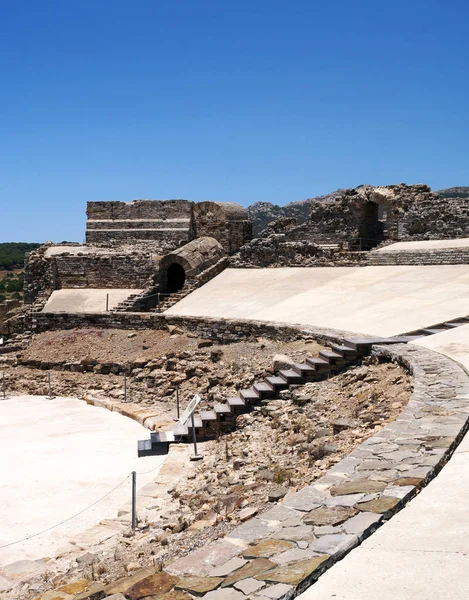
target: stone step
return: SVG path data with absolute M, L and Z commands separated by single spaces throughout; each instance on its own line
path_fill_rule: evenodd
M 224 403 L 216 403 L 214 406 L 214 410 L 217 415 L 217 416 L 221 417 L 222 416 L 226 416 L 232 414 L 232 410 L 230 406 L 228 404 Z
M 316 371 L 324 371 L 329 370 L 330 366 L 330 364 L 327 360 L 316 357 L 306 357 L 305 362 L 309 364 L 313 367 L 314 367 Z
M 433 335 L 447 331 L 447 329 L 438 327 L 439 328 L 434 327 L 436 328 L 425 328 L 421 330 L 423 335 Z
M 307 379 L 311 379 L 315 377 L 316 371 L 315 367 L 308 363 L 296 363 L 292 365 L 292 370 L 296 372 L 303 378 Z
M 356 350 L 353 349 L 348 346 L 344 345 L 331 345 L 331 350 L 336 353 L 341 355 L 342 357 L 347 359 L 351 359 L 356 358 L 357 354 Z
M 468 321 L 464 319 L 465 320 L 461 319 L 460 320 L 450 321 L 443 324 L 448 328 L 454 328 L 462 326 L 468 324 Z
M 202 428 L 203 426 L 203 422 L 199 414 L 194 414 L 194 423 L 195 429 Z M 192 421 L 190 417 L 186 424 L 188 429 L 188 430 L 192 430 Z
M 231 407 L 242 407 L 246 406 L 246 402 L 243 398 L 239 397 L 230 397 L 228 398 L 227 399 L 227 404 Z
M 256 402 L 260 400 L 260 396 L 257 393 L 253 388 L 249 388 L 249 389 L 242 390 L 240 391 L 240 395 L 246 402 L 251 403 Z
M 319 353 L 319 357 L 322 358 L 327 361 L 332 365 L 340 363 L 343 361 L 343 356 L 340 354 L 331 350 L 321 350 Z
M 275 395 L 275 389 L 266 382 L 260 382 L 253 385 L 253 388 L 257 393 L 261 399 L 264 398 L 274 397 Z
M 299 384 L 303 383 L 307 380 L 301 376 L 298 372 L 293 370 L 294 369 L 289 369 L 285 370 L 281 370 L 279 371 L 279 375 L 286 380 L 289 385 L 294 384 Z
M 153 432 L 152 431 L 150 440 L 151 438 L 152 443 L 158 443 L 162 442 L 167 443 L 171 443 L 175 441 L 175 439 L 174 432 L 170 431 L 165 431 L 167 432 Z
M 217 415 L 215 411 L 213 410 L 210 410 L 206 411 L 200 411 L 200 417 L 203 423 L 208 422 L 212 422 L 217 420 Z
M 288 388 L 288 384 L 284 378 L 277 376 L 270 376 L 265 378 L 265 381 L 271 386 L 276 389 L 284 389 Z
M 188 433 L 188 429 L 187 426 L 177 423 L 174 428 L 173 431 L 175 437 L 187 437 Z

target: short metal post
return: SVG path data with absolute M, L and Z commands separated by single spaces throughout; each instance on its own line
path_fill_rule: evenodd
M 137 519 L 136 516 L 136 473 L 134 470 L 132 473 L 132 518 L 131 527 L 133 531 L 135 531 Z
M 157 312 L 159 313 L 161 312 L 160 299 L 160 294 L 158 291 L 157 296 Z
M 177 411 L 177 415 L 178 416 L 174 417 L 174 421 L 179 421 L 180 419 L 180 402 L 179 389 L 179 385 L 176 385 L 176 399 Z
M 107 293 L 106 296 L 106 312 L 110 311 L 109 310 L 109 293 Z
M 201 460 L 203 459 L 203 455 L 198 453 L 196 438 L 196 433 L 194 419 L 194 414 L 193 411 L 191 415 L 191 419 L 193 438 L 194 450 L 194 454 L 190 456 L 190 460 L 193 461 Z
M 2 386 L 3 398 L 5 401 L 6 397 L 6 385 L 5 378 L 5 374 L 3 371 L 2 376 Z
M 51 374 L 49 369 L 48 374 L 48 394 L 47 399 L 53 399 L 51 388 Z
M 125 372 L 124 375 L 124 402 L 127 402 L 127 376 Z

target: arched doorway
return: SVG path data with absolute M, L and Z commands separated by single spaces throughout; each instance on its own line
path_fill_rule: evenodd
M 180 265 L 176 263 L 172 263 L 167 270 L 167 292 L 171 294 L 180 290 L 184 286 L 186 275 L 184 268 Z

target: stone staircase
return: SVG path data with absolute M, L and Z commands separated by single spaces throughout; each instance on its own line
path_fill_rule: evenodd
M 346 366 L 358 361 L 370 352 L 373 344 L 378 343 L 397 343 L 403 341 L 392 338 L 387 339 L 379 338 L 375 339 L 367 338 L 345 340 L 343 344 L 332 345 L 329 349 L 319 351 L 319 356 L 306 358 L 304 363 L 293 364 L 291 368 L 278 371 L 275 375 L 269 376 L 247 389 L 240 390 L 239 396 L 227 398 L 225 402 L 216 403 L 211 410 L 202 410 L 194 415 L 194 424 L 196 439 L 202 439 L 213 438 L 225 431 L 233 430 L 236 425 L 236 417 L 240 414 L 250 411 L 257 405 L 278 397 L 278 393 L 293 386 L 297 386 L 310 382 L 322 380 L 340 371 Z M 150 439 L 138 441 L 138 457 L 168 453 L 170 443 L 189 443 L 193 438 L 192 424 L 190 420 L 184 424 L 178 422 L 172 431 L 151 433 Z
M 469 316 L 466 316 L 443 322 L 427 327 L 411 331 L 396 338 L 404 342 L 411 342 L 415 340 L 426 336 L 438 334 L 461 326 L 469 324 Z

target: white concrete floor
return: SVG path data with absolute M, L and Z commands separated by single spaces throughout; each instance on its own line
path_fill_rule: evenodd
M 127 299 L 130 295 L 142 293 L 140 289 L 63 289 L 53 291 L 46 304 L 42 312 L 51 312 L 55 313 L 60 312 L 83 313 L 97 313 L 106 311 L 106 298 L 109 294 L 108 309 L 112 310 L 120 303 Z
M 169 309 L 166 314 L 228 318 L 238 318 L 295 323 L 328 327 L 352 332 L 382 336 L 391 336 L 465 315 L 469 313 L 469 265 L 446 265 L 442 266 L 380 266 L 358 267 L 246 269 L 228 269 Z
M 70 398 L 57 398 L 53 400 L 35 396 L 14 396 L 9 399 L 0 401 L 0 547 L 43 530 L 73 515 L 100 498 L 122 481 L 131 471 L 144 472 L 156 468 L 155 472 L 137 478 L 138 488 L 154 480 L 166 456 L 137 458 L 137 440 L 149 438 L 149 432 L 135 421 L 106 409 L 87 405 L 84 401 Z M 87 528 L 96 525 L 104 518 L 115 518 L 120 507 L 131 499 L 130 479 L 105 499 L 76 518 L 50 532 L 19 544 L 0 549 L 0 566 L 19 560 L 40 558 L 53 555 L 56 550 L 64 546 L 69 535 L 78 534 Z
M 469 238 L 461 238 L 457 239 L 433 240 L 402 242 L 395 243 L 375 250 L 372 252 L 381 253 L 386 253 L 407 250 L 421 250 L 444 249 L 465 248 L 469 248 Z
M 459 363 L 469 371 L 469 324 L 437 334 L 423 337 L 415 341 L 414 343 L 421 346 L 435 351 L 445 355 Z
M 467 435 L 451 459 L 438 476 L 414 499 L 401 511 L 363 543 L 330 569 L 308 590 L 298 597 L 305 600 L 461 600 L 469 597 L 469 522 L 467 505 L 469 488 L 469 439 Z

